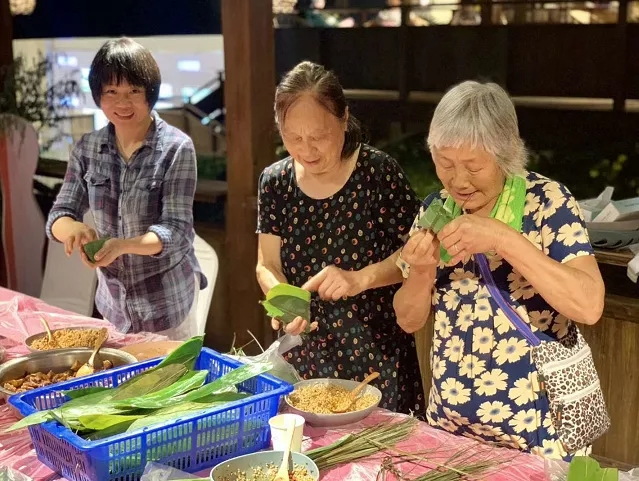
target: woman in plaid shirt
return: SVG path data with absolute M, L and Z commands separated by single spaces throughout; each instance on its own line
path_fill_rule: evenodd
M 63 243 L 68 257 L 77 249 L 87 267 L 98 268 L 97 309 L 121 332 L 159 332 L 173 339 L 185 339 L 195 334 L 195 315 L 198 293 L 207 283 L 194 254 L 193 203 L 197 179 L 195 150 L 191 139 L 181 131 L 165 123 L 152 109 L 158 99 L 161 76 L 156 61 L 147 49 L 127 37 L 106 42 L 93 60 L 89 77 L 92 97 L 110 122 L 105 128 L 84 135 L 73 149 L 62 188 L 49 215 L 46 228 L 49 238 Z M 82 248 L 83 244 L 98 238 L 109 238 L 91 264 Z M 97 226 L 95 231 L 81 221 L 89 209 Z

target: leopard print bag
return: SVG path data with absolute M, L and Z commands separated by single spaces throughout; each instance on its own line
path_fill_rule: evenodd
M 572 324 L 567 335 L 559 341 L 542 341 L 535 336 L 528 325 L 506 300 L 494 281 L 485 256 L 480 254 L 475 256 L 481 272 L 490 293 L 511 322 L 531 344 L 531 356 L 537 370 L 540 389 L 548 398 L 553 423 L 559 439 L 568 454 L 590 445 L 607 431 L 610 425 L 610 420 L 590 348 L 576 326 Z

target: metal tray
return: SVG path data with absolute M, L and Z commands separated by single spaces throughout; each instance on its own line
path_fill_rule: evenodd
M 63 349 L 47 351 L 42 351 L 8 361 L 0 366 L 0 399 L 6 399 L 15 393 L 2 388 L 4 382 L 20 378 L 26 373 L 43 372 L 48 372 L 51 370 L 57 373 L 66 371 L 71 367 L 76 360 L 84 364 L 89 358 L 93 350 L 86 348 L 75 348 L 73 349 Z M 106 359 L 112 361 L 115 367 L 136 363 L 137 359 L 132 355 L 116 349 L 102 348 L 96 357 L 96 362 L 99 363 Z

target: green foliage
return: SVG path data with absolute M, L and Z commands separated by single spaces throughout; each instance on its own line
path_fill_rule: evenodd
M 384 143 L 380 143 L 377 147 L 398 161 L 409 180 L 411 185 L 420 198 L 423 199 L 428 195 L 441 189 L 442 187 L 441 183 L 437 177 L 434 164 L 430 153 L 425 146 L 425 137 L 423 133 L 412 133 L 398 139 Z
M 82 93 L 79 84 L 71 78 L 66 78 L 51 84 L 52 61 L 41 54 L 30 62 L 22 57 L 17 57 L 11 67 L 3 69 L 0 73 L 0 79 L 4 79 L 0 85 L 0 112 L 17 116 L 33 124 L 38 132 L 46 128 L 58 133 L 47 140 L 49 146 L 59 139 L 63 134 L 58 130 L 60 121 L 67 118 L 66 114 L 70 107 L 70 100 L 80 97 Z M 13 127 L 10 117 L 2 117 L 0 121 L 0 135 Z
M 639 196 L 639 143 L 629 142 L 605 145 L 581 150 L 561 148 L 531 151 L 529 169 L 565 184 L 578 199 L 597 196 L 607 185 L 615 186 L 615 199 Z

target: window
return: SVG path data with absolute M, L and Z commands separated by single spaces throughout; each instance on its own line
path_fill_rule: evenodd
M 178 70 L 185 72 L 199 72 L 201 68 L 201 64 L 199 60 L 181 60 L 177 62 L 177 66 Z

